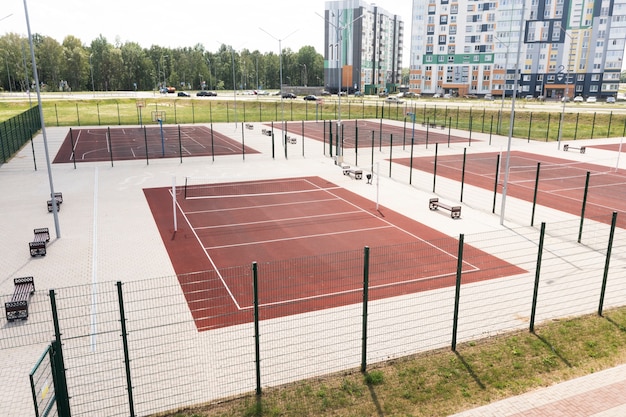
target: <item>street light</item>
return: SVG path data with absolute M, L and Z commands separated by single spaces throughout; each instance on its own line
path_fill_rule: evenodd
M 231 55 L 232 74 L 233 80 L 233 88 L 234 104 L 235 126 L 235 130 L 237 127 L 237 114 L 236 93 L 236 89 L 237 91 L 236 85 L 235 70 L 234 55 L 234 51 L 232 47 L 233 46 L 228 46 L 229 51 L 230 49 Z M 219 45 L 224 45 L 224 44 L 218 41 Z
M 281 113 L 281 126 L 283 133 L 283 146 L 286 146 L 286 135 L 287 135 L 285 127 L 284 111 L 283 88 L 283 77 L 282 54 L 282 41 L 286 39 L 299 30 L 297 29 L 295 30 L 281 39 L 276 37 L 264 29 L 259 27 L 260 30 L 267 34 L 274 39 L 278 41 L 279 47 L 279 79 L 280 87 Z
M 506 200 L 508 185 L 508 180 L 510 168 L 510 160 L 511 146 L 515 116 L 515 104 L 519 81 L 518 72 L 520 72 L 520 66 L 521 48 L 523 37 L 523 25 L 526 6 L 526 2 L 522 2 L 518 40 L 515 69 L 514 78 L 514 87 L 512 97 L 507 147 L 505 167 L 505 174 L 502 191 L 500 224 L 503 225 L 504 221 L 506 204 Z
M 558 26 L 561 30 L 566 36 L 570 38 L 570 50 L 568 55 L 567 68 L 564 64 L 559 66 L 559 72 L 556 74 L 558 79 L 560 75 L 560 81 L 562 81 L 563 74 L 563 70 L 565 70 L 565 90 L 564 95 L 562 99 L 562 109 L 561 113 L 558 133 L 557 144 L 557 149 L 560 150 L 561 149 L 562 129 L 566 104 L 569 99 L 568 97 L 569 89 L 569 68 L 571 57 L 571 45 L 573 42 L 573 38 L 564 30 L 562 26 Z
M 91 77 L 92 88 L 92 92 L 95 98 L 94 76 L 93 72 L 92 59 L 93 54 L 92 52 L 89 56 L 89 61 Z
M 340 23 L 340 17 L 341 13 L 337 12 L 337 25 L 316 13 L 320 17 L 336 29 L 337 55 L 337 69 L 339 70 L 338 81 L 339 86 L 338 93 L 338 106 L 337 135 L 336 133 L 337 141 L 337 146 L 336 150 L 337 164 L 341 163 L 341 157 L 343 153 L 341 131 L 341 103 L 342 81 L 342 50 L 341 46 L 342 32 L 348 27 L 358 20 L 364 17 L 364 14 L 357 17 L 350 22 L 341 26 Z

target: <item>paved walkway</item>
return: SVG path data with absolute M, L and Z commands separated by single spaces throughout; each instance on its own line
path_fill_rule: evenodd
M 626 416 L 626 364 L 549 387 L 536 390 L 519 396 L 513 397 L 454 415 L 454 417 L 590 417 L 621 417 Z
M 0 171 L 0 187 L 6 199 L 0 209 L 0 235 L 12 237 L 0 241 L 0 247 L 4 256 L 0 271 L 0 294 L 10 294 L 12 290 L 11 277 L 17 274 L 37 276 L 37 289 L 86 287 L 92 284 L 95 272 L 100 282 L 132 277 L 170 277 L 174 275 L 170 264 L 146 207 L 141 188 L 171 184 L 173 176 L 200 176 L 211 175 L 216 178 L 249 180 L 264 175 L 286 176 L 324 175 L 348 189 L 359 191 L 369 198 L 378 201 L 377 187 L 369 187 L 338 174 L 336 167 L 331 167 L 327 158 L 316 158 L 310 155 L 321 155 L 321 144 L 307 142 L 307 158 L 297 157 L 300 147 L 292 147 L 289 161 L 271 160 L 269 144 L 251 135 L 257 147 L 266 146 L 261 156 L 247 156 L 244 165 L 241 156 L 223 157 L 214 164 L 200 158 L 187 160 L 183 165 L 171 160 L 151 161 L 150 166 L 135 162 L 117 162 L 114 169 L 106 163 L 80 165 L 76 170 L 71 164 L 55 164 L 55 188 L 64 192 L 67 201 L 62 208 L 64 238 L 55 240 L 51 249 L 53 256 L 31 260 L 24 244 L 31 237 L 33 225 L 47 225 L 53 230 L 52 217 L 44 208 L 43 201 L 48 189 L 39 138 L 35 142 L 40 168 L 33 173 L 32 150 L 26 146 L 10 163 L 3 165 Z M 587 417 L 626 416 L 626 364 L 611 369 L 457 414 L 454 417 L 556 416 Z M 43 351 L 44 344 L 38 341 L 12 350 L 0 344 L 0 366 L 3 370 L 3 380 L 0 385 L 5 395 L 0 400 L 0 416 L 32 416 L 31 394 L 25 374 Z M 430 225 L 457 237 L 459 233 L 473 233 L 499 229 L 498 219 L 467 207 L 464 211 L 465 222 L 452 221 L 446 216 L 429 216 Z M 402 214 L 418 216 L 420 210 L 429 211 L 425 203 L 416 208 L 413 201 L 404 195 L 402 186 L 387 180 L 381 200 Z M 48 131 L 53 156 L 66 133 L 66 129 L 56 128 Z M 532 149 L 538 153 L 547 152 L 545 144 L 524 142 L 524 149 Z M 543 218 L 562 220 L 565 214 L 543 208 Z M 612 165 L 614 154 L 598 150 L 596 158 Z M 430 183 L 432 177 L 415 171 L 420 183 Z M 560 152 L 559 156 L 582 159 L 580 154 Z M 134 253 L 128 249 L 142 247 L 142 256 L 127 256 Z M 504 149 L 506 142 L 495 143 L 493 148 Z M 516 213 L 516 205 L 510 205 L 508 213 Z M 141 233 L 123 233 L 129 230 L 141 230 Z M 6 323 L 1 323 L 0 333 L 7 328 Z M 426 197 L 420 194 L 419 201 L 426 202 Z M 114 216 L 124 210 L 125 216 Z M 381 153 L 379 158 L 384 162 L 385 155 Z M 477 142 L 472 145 L 473 150 L 479 146 Z M 45 341 L 50 333 L 46 328 Z M 200 383 L 197 390 L 204 390 Z

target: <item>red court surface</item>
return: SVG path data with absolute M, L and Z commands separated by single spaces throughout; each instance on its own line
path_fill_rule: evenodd
M 378 299 L 455 285 L 459 241 L 382 206 L 377 211 L 374 203 L 317 176 L 241 183 L 213 184 L 177 197 L 177 230 L 174 232 L 173 205 L 170 188 L 145 189 L 144 192 L 199 331 L 252 321 L 253 302 L 251 264 L 258 262 L 260 318 L 268 319 L 362 302 L 364 246 L 369 246 L 372 254 L 370 277 L 370 299 Z M 464 283 L 515 275 L 524 270 L 465 244 L 462 267 Z M 213 271 L 199 275 L 184 275 L 198 271 Z
M 593 164 L 580 162 L 517 151 L 512 151 L 510 155 L 510 165 L 507 195 L 531 202 L 533 201 L 537 171 L 537 164 L 540 163 L 537 193 L 537 204 L 580 216 L 585 193 L 586 175 L 590 172 L 585 213 L 585 218 L 594 218 L 600 221 L 610 222 L 613 211 L 626 212 L 626 171 Z M 464 181 L 468 184 L 490 190 L 494 190 L 498 153 L 468 154 L 466 161 Z M 463 167 L 463 154 L 437 157 L 437 175 L 461 182 Z M 434 172 L 434 157 L 421 157 L 413 159 L 413 167 L 428 172 Z M 501 194 L 505 175 L 506 153 L 501 153 L 498 192 Z M 618 216 L 617 226 L 626 228 L 626 216 Z M 410 158 L 394 159 L 394 162 L 409 166 Z
M 343 133 L 343 148 L 355 148 L 358 144 L 359 148 L 375 146 L 390 147 L 392 136 L 394 146 L 409 145 L 414 134 L 414 145 L 420 145 L 440 143 L 461 143 L 468 142 L 468 138 L 452 135 L 448 136 L 448 129 L 432 128 L 427 129 L 417 122 L 414 132 L 412 123 L 407 122 L 404 126 L 391 125 L 372 120 L 345 120 L 341 122 Z M 336 137 L 337 121 L 304 122 L 304 127 L 302 122 L 287 122 L 287 131 L 292 134 L 301 135 L 304 129 L 304 136 L 319 141 L 324 141 L 324 132 L 329 139 L 331 126 L 334 139 Z M 274 123 L 274 128 L 280 128 L 280 124 Z M 326 131 L 323 129 L 326 122 Z
M 71 129 L 66 136 L 55 158 L 54 163 L 84 162 L 127 160 L 141 159 L 145 160 L 161 158 L 175 158 L 195 156 L 211 156 L 228 155 L 259 152 L 231 139 L 224 135 L 204 126 L 163 126 L 163 136 L 158 126 L 126 128 L 105 128 Z
M 594 148 L 612 151 L 619 152 L 626 152 L 626 144 L 614 143 L 616 144 L 602 144 L 586 145 L 586 148 Z M 570 144 L 570 146 L 576 146 L 575 142 L 574 144 Z

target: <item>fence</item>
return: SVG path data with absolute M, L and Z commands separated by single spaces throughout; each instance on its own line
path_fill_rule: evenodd
M 48 125 L 65 126 L 92 126 L 141 125 L 150 121 L 150 113 L 154 111 L 166 111 L 166 123 L 173 124 L 291 121 L 316 121 L 332 119 L 387 119 L 399 121 L 407 119 L 407 113 L 414 113 L 418 122 L 430 122 L 468 131 L 508 135 L 511 111 L 481 101 L 470 107 L 463 107 L 449 103 L 439 105 L 423 104 L 418 101 L 409 101 L 405 103 L 396 103 L 349 99 L 339 102 L 334 99 L 326 99 L 316 102 L 288 100 L 279 101 L 253 100 L 232 100 L 219 98 L 219 100 L 161 99 L 143 100 L 142 107 L 137 107 L 137 100 L 121 100 L 93 101 L 77 103 L 44 103 L 44 114 Z M 570 107 L 564 112 L 561 124 L 561 112 L 539 111 L 526 111 L 523 104 L 518 103 L 513 124 L 513 137 L 550 141 L 557 140 L 560 131 L 563 140 L 571 140 L 604 137 L 618 137 L 626 135 L 626 115 L 609 112 L 573 111 Z
M 35 106 L 24 112 L 5 121 L 0 124 L 0 163 L 5 163 L 14 155 L 18 152 L 25 143 L 32 139 L 34 133 L 41 129 L 41 121 L 39 111 L 39 107 Z
M 255 392 L 260 394 L 264 388 L 343 370 L 366 367 L 374 363 L 434 349 L 443 348 L 513 330 L 528 329 L 547 320 L 597 312 L 625 304 L 626 286 L 621 274 L 626 264 L 626 231 L 616 228 L 614 218 L 586 219 L 583 236 L 578 242 L 580 222 L 573 221 L 470 235 L 430 242 L 433 247 L 417 251 L 413 245 L 374 247 L 349 252 L 243 266 L 215 272 L 103 283 L 58 289 L 32 297 L 29 321 L 1 329 L 0 349 L 9 356 L 28 346 L 46 343 L 57 336 L 62 342 L 72 416 L 106 415 L 110 416 L 145 415 Z M 290 316 L 292 302 L 269 303 L 276 288 L 295 294 L 303 290 L 275 280 L 276 272 L 306 273 L 309 281 L 331 286 L 342 305 Z M 501 276 L 501 265 L 481 265 L 482 270 L 498 277 L 477 281 L 470 265 L 441 267 L 439 247 L 461 259 L 470 251 L 484 251 L 520 268 L 518 274 Z M 389 297 L 386 285 L 376 285 L 381 273 L 392 276 L 410 290 L 416 269 L 436 269 L 438 277 L 423 281 L 423 291 L 406 291 L 404 295 Z M 238 311 L 232 313 L 232 300 L 225 291 L 205 291 L 208 281 L 223 279 L 232 285 L 256 288 Z M 453 285 L 438 285 L 446 277 Z

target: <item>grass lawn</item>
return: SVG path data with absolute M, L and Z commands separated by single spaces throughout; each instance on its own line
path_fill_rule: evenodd
M 605 312 L 604 317 L 594 315 L 564 320 L 556 320 L 535 329 L 535 333 L 522 331 L 456 346 L 458 351 L 440 350 L 375 365 L 362 374 L 358 369 L 265 390 L 259 398 L 253 394 L 241 398 L 158 415 L 170 417 L 282 416 L 427 416 L 432 417 L 448 415 L 618 365 L 626 362 L 626 307 Z

